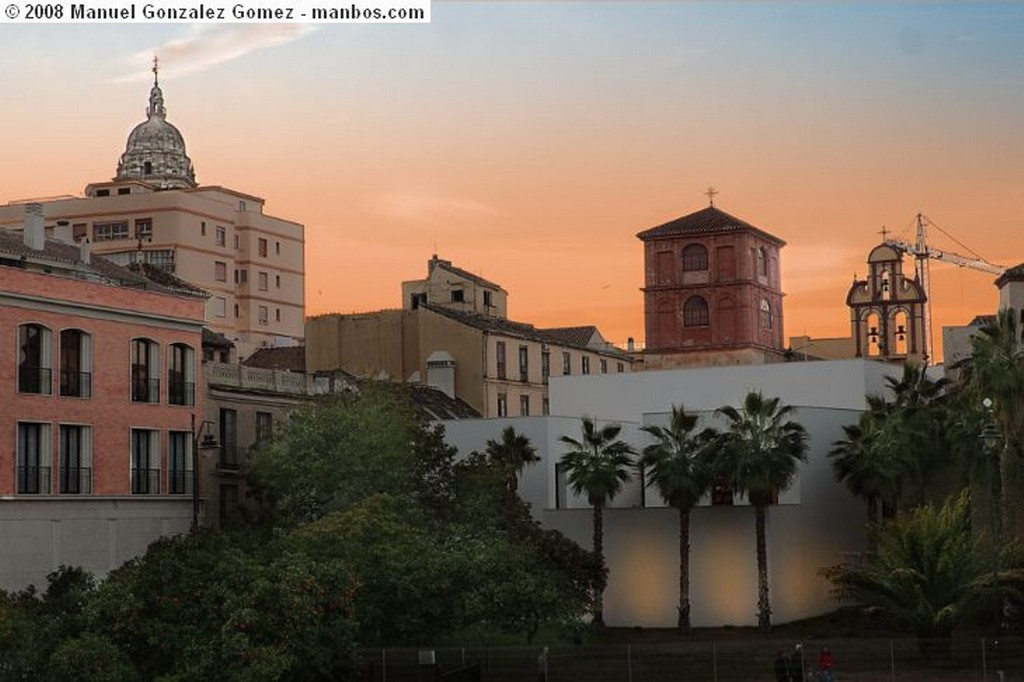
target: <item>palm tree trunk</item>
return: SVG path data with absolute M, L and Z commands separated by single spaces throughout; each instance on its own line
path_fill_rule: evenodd
M 876 552 L 878 540 L 878 499 L 876 495 L 869 495 L 867 498 L 867 514 L 868 516 L 867 529 L 868 551 L 872 553 Z
M 599 504 L 593 504 L 593 550 L 603 567 L 604 564 L 603 543 L 603 505 Z M 593 614 L 593 623 L 596 628 L 604 628 L 603 611 L 603 591 L 599 591 L 594 595 Z
M 766 538 L 766 505 L 755 505 L 756 525 L 756 543 L 758 578 L 758 623 L 761 630 L 766 633 L 771 629 L 771 611 L 769 593 Z
M 679 598 L 677 627 L 686 630 L 690 628 L 689 574 L 689 564 L 690 544 L 689 540 L 690 530 L 690 509 L 686 507 L 679 507 Z

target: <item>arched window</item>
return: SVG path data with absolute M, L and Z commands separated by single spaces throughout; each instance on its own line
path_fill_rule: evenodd
M 708 268 L 708 253 L 706 248 L 700 244 L 690 244 L 683 249 L 682 256 L 683 272 L 700 271 L 706 271 Z
M 76 329 L 66 329 L 60 332 L 60 366 L 59 370 L 60 386 L 60 395 L 72 397 L 91 397 L 91 336 L 82 330 Z
M 908 314 L 903 310 L 899 310 L 892 316 L 892 326 L 895 345 L 895 355 L 907 355 L 909 346 L 908 341 L 909 330 L 907 324 Z
M 18 392 L 49 395 L 52 393 L 52 368 L 51 333 L 49 329 L 39 324 L 23 324 L 19 328 Z
M 168 361 L 168 404 L 191 406 L 195 404 L 195 377 L 194 370 L 195 358 L 194 351 L 190 346 L 180 343 L 175 343 L 170 346 Z
M 709 316 L 709 310 L 707 302 L 701 296 L 693 296 L 684 303 L 683 310 L 683 319 L 684 327 L 696 327 L 709 326 L 710 321 Z
M 131 396 L 133 402 L 154 403 L 159 402 L 159 345 L 152 340 L 141 338 L 136 338 L 131 341 Z
M 770 304 L 766 299 L 762 299 L 760 303 L 760 316 L 762 329 L 769 330 L 773 330 L 773 312 Z
M 871 312 L 865 319 L 867 347 L 867 356 L 879 356 L 881 353 L 881 347 L 885 345 L 880 328 L 879 315 L 875 312 Z

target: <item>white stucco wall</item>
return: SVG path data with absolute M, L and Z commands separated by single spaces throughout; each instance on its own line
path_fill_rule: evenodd
M 464 454 L 481 449 L 508 424 L 531 439 L 543 459 L 523 472 L 518 489 L 544 527 L 556 528 L 586 548 L 592 545 L 591 513 L 584 499 L 569 499 L 560 510 L 555 508 L 555 465 L 567 448 L 557 439 L 564 434 L 578 437 L 582 415 L 623 424 L 622 438 L 640 449 L 650 441 L 639 425 L 664 421 L 673 402 L 702 413 L 711 425 L 713 410 L 725 404 L 737 404 L 748 391 L 758 389 L 798 408 L 794 417 L 808 429 L 809 455 L 792 488 L 767 512 L 770 589 L 775 623 L 821 614 L 835 608 L 818 570 L 864 548 L 865 506 L 833 477 L 827 454 L 834 441 L 843 437 L 841 426 L 855 422 L 865 405 L 864 394 L 884 394 L 884 376 L 895 375 L 898 369 L 862 359 L 826 362 L 673 370 L 552 380 L 552 412 L 560 416 L 446 421 L 447 440 Z M 656 492 L 648 489 L 643 507 L 638 482 L 633 480 L 605 512 L 605 552 L 610 578 L 605 595 L 605 620 L 612 626 L 674 627 L 678 592 L 678 512 L 664 506 Z M 742 503 L 732 507 L 699 506 L 691 516 L 691 616 L 694 626 L 756 625 L 757 581 L 753 509 Z

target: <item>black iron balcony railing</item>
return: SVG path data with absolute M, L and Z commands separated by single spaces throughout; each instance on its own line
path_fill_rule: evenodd
M 132 401 L 146 403 L 159 403 L 160 379 L 133 378 L 132 383 Z
M 25 393 L 50 395 L 52 391 L 52 368 L 20 365 L 18 369 L 18 393 Z
M 160 490 L 160 469 L 150 469 L 132 468 L 132 494 L 159 494 Z
M 59 470 L 59 483 L 60 487 L 59 492 L 62 494 L 92 494 L 92 471 L 91 467 L 61 467 Z
M 51 490 L 50 468 L 37 466 L 18 466 L 16 474 L 17 476 L 17 492 L 20 494 L 49 494 Z
M 193 472 L 189 470 L 172 470 L 168 471 L 168 494 L 191 494 L 193 486 Z
M 227 470 L 237 470 L 239 467 L 242 450 L 234 444 L 225 444 L 220 447 L 220 455 L 218 463 L 219 468 Z
M 195 384 L 190 382 L 172 380 L 168 382 L 168 404 L 192 406 L 195 404 Z
M 91 397 L 91 373 L 87 372 L 78 372 L 61 370 L 60 375 L 60 395 L 66 397 L 79 397 L 86 398 Z

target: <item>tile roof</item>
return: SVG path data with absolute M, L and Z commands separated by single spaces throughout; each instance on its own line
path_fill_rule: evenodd
M 567 342 L 564 336 L 548 334 L 548 330 L 538 329 L 531 324 L 517 322 L 503 318 L 481 315 L 477 313 L 461 311 L 429 303 L 419 307 L 449 318 L 488 333 L 496 334 L 562 346 L 576 348 L 613 356 L 632 361 L 632 356 L 625 352 L 611 347 L 601 349 L 589 347 L 584 344 Z M 569 328 L 555 328 L 556 330 Z
M 230 349 L 234 347 L 234 343 L 223 334 L 212 330 L 206 327 L 202 327 L 202 346 L 211 348 L 222 349 Z
M 597 327 L 592 325 L 584 326 L 552 328 L 546 328 L 538 330 L 542 333 L 552 338 L 561 340 L 564 345 L 587 347 L 595 334 L 599 334 Z
M 305 372 L 305 348 L 301 346 L 289 347 L 261 348 L 242 361 L 242 365 L 266 369 L 272 369 L 296 372 Z
M 148 263 L 131 263 L 125 268 L 137 274 L 141 274 L 148 280 L 174 292 L 202 298 L 208 298 L 212 295 L 205 290 L 177 277 L 163 269 Z
M 784 241 L 754 226 L 715 207 L 712 206 L 640 232 L 636 236 L 645 241 L 649 239 L 681 235 L 695 235 L 724 233 L 745 230 L 753 231 L 764 238 L 780 246 L 785 245 Z
M 999 276 L 995 282 L 995 285 L 1000 288 L 1009 281 L 1019 281 L 1024 280 L 1024 263 L 1021 263 L 1006 270 Z
M 436 266 L 460 277 L 470 280 L 480 285 L 497 289 L 503 290 L 501 286 L 495 283 L 489 281 L 475 274 L 452 265 L 451 261 L 440 259 L 435 254 L 428 263 L 428 275 Z
M 439 389 L 418 383 L 407 383 L 402 385 L 411 402 L 421 416 L 431 420 L 463 419 L 468 418 L 480 418 L 481 414 L 467 403 L 459 398 L 452 398 Z

